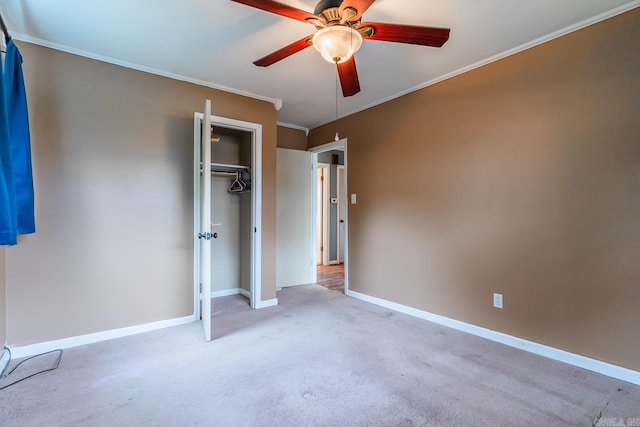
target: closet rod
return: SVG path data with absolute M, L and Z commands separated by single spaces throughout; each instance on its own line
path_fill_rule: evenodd
M 250 166 L 238 165 L 231 164 L 215 163 L 211 163 L 211 168 L 212 170 L 217 169 L 228 171 L 236 171 L 247 170 L 247 171 L 251 169 Z M 201 161 L 200 164 L 200 169 L 202 170 L 203 163 Z
M 212 170 L 211 173 L 212 175 L 217 174 L 215 175 L 235 176 L 233 177 L 237 176 L 237 174 L 236 172 L 220 171 Z
M 11 38 L 10 34 L 6 26 L 3 18 L 1 12 L 0 14 L 0 26 L 5 37 L 5 40 L 8 42 Z
M 211 163 L 212 169 L 219 168 L 231 169 L 238 170 L 246 170 L 250 169 L 250 167 L 241 165 L 228 164 L 218 163 Z

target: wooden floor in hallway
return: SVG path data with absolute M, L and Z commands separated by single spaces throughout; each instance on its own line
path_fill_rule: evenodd
M 317 276 L 317 284 L 329 289 L 344 292 L 344 264 L 337 264 L 335 265 L 318 265 Z

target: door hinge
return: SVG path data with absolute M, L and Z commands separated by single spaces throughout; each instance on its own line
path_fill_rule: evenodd
M 320 248 L 320 251 L 324 251 L 324 247 L 322 245 Z
M 198 233 L 198 239 L 202 239 L 204 238 L 206 240 L 211 240 L 212 236 L 212 233 L 206 232 L 208 233 Z
M 324 180 L 324 176 L 320 176 L 320 181 L 323 182 Z

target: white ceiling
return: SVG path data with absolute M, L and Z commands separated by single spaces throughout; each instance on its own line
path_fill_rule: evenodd
M 227 0 L 0 0 L 0 6 L 7 25 L 15 38 L 150 72 L 271 100 L 279 107 L 278 122 L 310 129 L 336 119 L 336 67 L 324 61 L 314 49 L 306 49 L 267 68 L 255 67 L 252 62 L 313 32 L 311 25 L 269 13 Z M 639 0 L 377 0 L 365 14 L 363 20 L 451 28 L 450 40 L 440 49 L 420 46 L 365 40 L 356 58 L 362 91 L 349 99 L 338 96 L 338 116 L 344 116 L 534 45 L 565 33 L 639 6 Z M 317 0 L 280 0 L 280 2 L 312 13 Z

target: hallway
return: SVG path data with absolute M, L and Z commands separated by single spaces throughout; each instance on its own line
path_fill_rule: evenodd
M 338 264 L 334 265 L 317 265 L 317 284 L 331 290 L 336 290 L 344 293 L 344 264 Z

